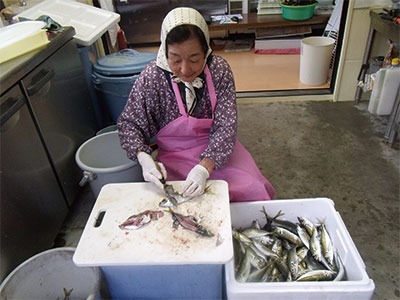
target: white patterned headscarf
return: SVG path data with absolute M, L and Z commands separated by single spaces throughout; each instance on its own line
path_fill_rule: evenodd
M 157 66 L 167 71 L 172 72 L 168 64 L 166 54 L 166 39 L 169 32 L 176 27 L 182 25 L 195 25 L 201 29 L 205 37 L 208 47 L 208 52 L 207 50 L 204 65 L 212 50 L 209 45 L 210 41 L 208 28 L 207 24 L 201 14 L 197 10 L 190 8 L 184 7 L 180 7 L 174 9 L 170 11 L 164 19 L 162 23 L 161 30 L 161 44 L 158 53 L 156 61 Z

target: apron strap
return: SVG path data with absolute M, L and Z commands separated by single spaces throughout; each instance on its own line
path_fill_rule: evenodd
M 208 89 L 212 107 L 212 119 L 214 119 L 214 112 L 217 101 L 217 99 L 214 86 L 209 68 L 208 69 L 208 65 L 205 66 L 204 72 L 206 76 L 206 82 Z
M 184 107 L 182 98 L 180 93 L 179 88 L 177 83 L 171 80 L 172 85 L 175 95 L 177 99 L 177 103 L 179 108 L 179 111 L 181 115 L 186 117 L 188 116 Z M 171 76 L 172 78 L 172 75 Z
M 206 82 L 211 102 L 212 110 L 212 119 L 214 119 L 214 112 L 217 101 L 215 90 L 212 80 L 211 74 L 207 64 L 204 70 L 204 71 L 206 79 Z M 187 117 L 188 115 L 184 106 L 182 98 L 180 93 L 179 88 L 177 83 L 171 80 L 173 90 L 177 99 L 178 108 L 181 115 Z

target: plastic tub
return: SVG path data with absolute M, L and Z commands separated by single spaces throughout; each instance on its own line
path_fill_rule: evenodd
M 333 200 L 325 198 L 309 199 L 284 200 L 262 201 L 230 204 L 232 226 L 238 228 L 250 227 L 253 220 L 258 219 L 263 225 L 264 215 L 260 212 L 264 206 L 268 213 L 273 216 L 280 210 L 285 214 L 284 218 L 290 221 L 297 222 L 297 216 L 307 217 L 314 222 L 318 222 L 317 218 L 324 220 L 332 241 L 340 256 L 345 266 L 347 281 L 303 282 L 293 282 L 241 283 L 236 281 L 234 271 L 234 264 L 232 260 L 226 266 L 227 297 L 231 300 L 235 299 L 251 300 L 264 299 L 285 300 L 289 299 L 328 300 L 336 300 L 371 299 L 375 289 L 375 285 L 366 272 L 364 263 L 351 238 L 339 213 L 335 210 Z
M 97 132 L 96 131 L 96 135 L 104 134 L 105 133 L 118 131 L 117 125 L 110 125 L 102 129 Z
M 331 60 L 332 52 L 334 46 L 335 40 L 329 37 L 309 37 L 302 39 L 301 43 L 300 66 L 300 71 L 299 75 L 300 79 L 300 82 L 306 85 L 321 85 L 327 82 L 329 69 L 329 65 Z
M 300 6 L 295 6 L 285 5 L 281 3 L 279 4 L 282 8 L 282 17 L 287 20 L 293 20 L 297 21 L 310 19 L 313 16 L 315 7 L 318 3 L 318 2 L 313 4 Z
M 118 117 L 124 108 L 133 85 L 143 68 L 151 61 L 156 58 L 156 53 L 148 52 L 139 52 L 132 49 L 123 49 L 121 51 L 99 58 L 93 66 L 92 79 L 95 88 L 98 92 L 98 96 L 102 103 L 105 110 L 105 114 L 108 115 L 113 123 L 117 122 Z
M 125 150 L 121 148 L 118 133 L 116 130 L 98 135 L 88 140 L 79 147 L 76 153 L 75 158 L 77 164 L 83 171 L 83 177 L 79 185 L 83 185 L 87 182 L 89 182 L 92 191 L 96 198 L 104 185 L 110 183 L 137 182 L 143 181 L 141 165 L 136 161 L 133 161 L 128 158 Z
M 15 269 L 5 278 L 0 287 L 0 299 L 40 299 L 44 300 L 49 299 L 66 299 L 63 289 L 71 290 L 70 299 L 101 299 L 101 272 L 99 268 L 93 267 L 78 267 L 73 263 L 72 257 L 76 248 L 54 248 L 40 253 L 30 258 L 21 264 Z

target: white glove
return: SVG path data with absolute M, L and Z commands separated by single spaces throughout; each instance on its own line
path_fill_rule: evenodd
M 190 171 L 186 179 L 186 180 L 181 189 L 180 192 L 184 197 L 192 198 L 200 195 L 203 194 L 205 187 L 207 178 L 209 177 L 209 173 L 206 168 L 198 164 Z
M 139 162 L 142 168 L 142 172 L 144 180 L 147 181 L 152 182 L 157 185 L 160 189 L 163 189 L 163 185 L 160 180 L 165 178 L 167 177 L 167 173 L 165 168 L 163 164 L 159 162 L 154 161 L 151 155 L 148 154 L 144 152 L 140 152 L 137 156 Z

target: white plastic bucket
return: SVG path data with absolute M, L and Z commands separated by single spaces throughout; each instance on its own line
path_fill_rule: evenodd
M 128 158 L 125 150 L 121 148 L 117 130 L 98 135 L 88 140 L 80 146 L 76 153 L 75 158 L 77 164 L 83 171 L 83 177 L 80 183 L 81 186 L 88 182 L 89 182 L 92 191 L 96 198 L 104 185 L 110 183 L 139 182 L 144 181 L 142 175 L 142 170 L 140 165 L 137 161 L 133 161 Z
M 331 60 L 332 52 L 334 46 L 335 40 L 329 37 L 309 37 L 302 39 L 301 43 L 300 66 L 300 82 L 306 85 L 321 85 L 327 82 L 329 69 L 329 65 Z
M 65 299 L 64 289 L 71 292 L 69 299 L 101 299 L 101 282 L 102 278 L 100 269 L 96 267 L 77 267 L 73 262 L 72 258 L 76 248 L 63 247 L 51 249 L 40 253 L 23 262 L 6 277 L 0 286 L 0 299 L 37 299 L 46 300 Z

